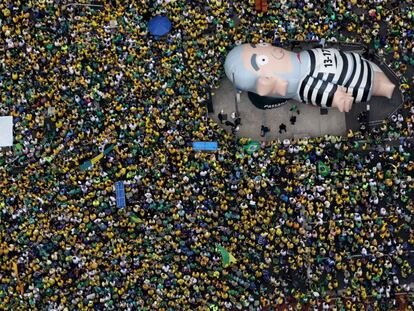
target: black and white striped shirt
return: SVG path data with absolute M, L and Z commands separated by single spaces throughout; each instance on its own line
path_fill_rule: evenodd
M 373 67 L 368 60 L 364 59 L 359 54 L 352 52 L 344 52 L 334 49 L 313 49 L 306 51 L 309 56 L 310 70 L 309 74 L 302 79 L 299 85 L 298 96 L 302 102 L 309 103 L 323 107 L 330 107 L 336 91 L 339 85 L 347 88 L 347 92 L 352 94 L 354 98 L 354 102 L 365 102 L 369 100 L 371 96 L 374 77 Z

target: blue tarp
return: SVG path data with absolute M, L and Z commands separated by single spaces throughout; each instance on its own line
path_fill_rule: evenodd
M 118 209 L 119 208 L 125 208 L 126 206 L 125 193 L 123 180 L 115 183 L 116 197 L 116 201 Z
M 155 36 L 161 36 L 165 35 L 170 32 L 172 26 L 170 20 L 165 16 L 156 16 L 151 19 L 148 24 L 148 28 L 150 33 Z
M 218 149 L 218 143 L 216 142 L 193 142 L 193 150 L 196 151 L 217 151 Z

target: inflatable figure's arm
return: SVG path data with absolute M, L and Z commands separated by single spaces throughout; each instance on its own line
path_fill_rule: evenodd
M 299 89 L 299 96 L 302 101 L 318 106 L 323 107 L 336 107 L 342 112 L 348 112 L 350 109 L 354 100 L 351 94 L 347 93 L 345 88 L 329 82 L 308 75 L 302 82 Z

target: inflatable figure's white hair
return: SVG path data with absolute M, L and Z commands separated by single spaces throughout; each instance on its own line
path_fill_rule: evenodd
M 228 79 L 234 83 L 238 88 L 242 90 L 256 92 L 256 81 L 259 76 L 248 70 L 245 67 L 240 61 L 242 58 L 243 44 L 237 46 L 230 51 L 226 58 L 224 66 L 225 72 Z

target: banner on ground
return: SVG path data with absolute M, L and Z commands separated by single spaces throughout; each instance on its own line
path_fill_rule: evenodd
M 194 151 L 217 151 L 218 149 L 218 143 L 216 142 L 193 142 L 192 146 Z
M 13 117 L 11 116 L 1 116 L 0 119 L 0 147 L 8 147 L 13 145 Z
M 118 208 L 125 208 L 126 206 L 125 192 L 124 185 L 123 181 L 119 181 L 115 183 L 116 199 L 116 203 Z

